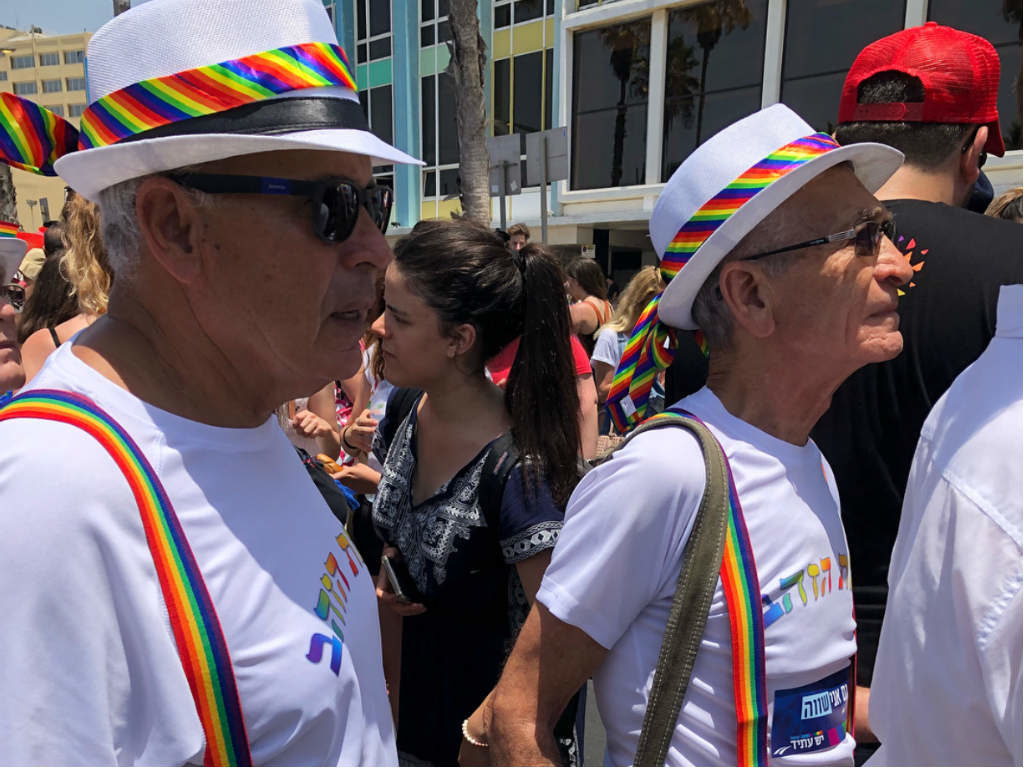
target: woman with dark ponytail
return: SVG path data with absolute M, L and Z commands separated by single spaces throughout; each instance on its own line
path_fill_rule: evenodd
M 463 220 L 421 222 L 398 244 L 385 281 L 385 314 L 373 325 L 381 340 L 385 376 L 396 386 L 373 445 L 384 467 L 372 517 L 388 558 L 378 577 L 386 671 L 397 721 L 399 754 L 408 764 L 453 764 L 486 759 L 481 712 L 537 590 L 561 526 L 564 506 L 578 479 L 578 404 L 570 343 L 571 328 L 559 266 L 545 251 L 531 244 L 514 253 L 494 232 Z M 485 362 L 518 337 L 522 339 L 504 393 L 485 376 Z M 556 731 L 570 761 L 575 758 L 572 704 Z M 400 647 L 400 662 L 386 656 Z M 391 574 L 403 595 L 396 595 Z

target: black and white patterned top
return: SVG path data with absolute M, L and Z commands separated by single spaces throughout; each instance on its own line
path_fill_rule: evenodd
M 555 504 L 545 483 L 530 494 L 525 493 L 520 468 L 512 470 L 505 485 L 500 510 L 481 510 L 478 494 L 489 445 L 421 504 L 412 505 L 412 486 L 416 465 L 417 402 L 395 431 L 391 445 L 385 445 L 381 434 L 389 432 L 382 424 L 375 436 L 374 452 L 384 466 L 373 508 L 373 523 L 380 540 L 397 548 L 427 607 L 426 613 L 403 620 L 402 669 L 398 742 L 400 751 L 435 764 L 456 764 L 462 724 L 497 682 L 505 659 L 526 617 L 529 605 L 514 565 L 555 546 L 562 525 L 563 511 Z

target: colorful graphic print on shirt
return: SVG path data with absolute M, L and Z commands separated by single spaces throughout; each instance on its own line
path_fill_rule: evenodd
M 329 552 L 324 564 L 324 572 L 321 576 L 319 593 L 314 611 L 331 629 L 331 635 L 315 633 L 310 638 L 309 650 L 305 657 L 312 663 L 319 664 L 324 656 L 324 649 L 329 645 L 331 649 L 330 669 L 337 676 L 340 672 L 346 619 L 348 595 L 361 567 L 366 567 L 357 549 L 342 531 L 336 538 L 342 557 L 338 557 L 334 551 Z
M 803 606 L 808 605 L 809 599 L 805 580 L 807 576 L 807 585 L 811 588 L 814 601 L 824 598 L 832 593 L 834 584 L 837 591 L 851 589 L 848 554 L 835 555 L 834 566 L 832 557 L 823 557 L 786 577 L 780 578 L 775 598 L 771 592 L 762 594 L 762 603 L 764 607 L 764 625 L 766 629 L 774 623 L 793 611 L 794 605 L 792 590 L 796 588 L 796 595 Z
M 918 246 L 916 238 L 910 236 L 909 240 L 904 235 L 898 235 L 895 244 L 903 253 L 915 274 L 919 273 L 925 267 L 925 261 L 923 257 L 927 255 L 930 249 L 926 248 L 920 250 L 919 255 L 922 257 L 920 261 L 912 264 L 912 260 L 915 255 L 915 250 Z M 917 283 L 912 280 L 906 287 L 906 289 L 898 289 L 898 295 L 902 296 L 906 295 L 906 291 L 916 287 Z

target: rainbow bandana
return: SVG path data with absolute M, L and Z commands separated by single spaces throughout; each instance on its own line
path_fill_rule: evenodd
M 0 221 L 0 238 L 16 238 L 19 231 L 18 225 L 13 223 L 5 222 Z
M 0 93 L 0 154 L 11 166 L 48 176 L 56 176 L 53 164 L 58 158 L 77 149 L 78 133 L 73 125 L 49 110 L 9 93 Z
M 81 131 L 53 112 L 11 94 L 3 94 L 0 109 L 0 160 L 20 168 L 41 174 L 54 175 L 53 164 L 58 158 L 73 151 L 101 147 L 145 136 L 147 132 L 175 123 L 219 113 L 269 99 L 280 94 L 306 89 L 338 86 L 357 91 L 346 54 L 339 45 L 315 42 L 285 47 L 136 83 L 102 97 L 90 105 L 81 116 Z
M 744 172 L 700 208 L 680 229 L 666 249 L 660 264 L 661 274 L 667 285 L 678 274 L 713 233 L 744 205 L 765 188 L 815 158 L 840 146 L 828 134 L 816 133 L 792 142 L 776 150 Z M 644 418 L 654 380 L 659 371 L 668 367 L 674 358 L 676 343 L 675 331 L 658 321 L 657 308 L 662 297 L 660 293 L 647 307 L 637 322 L 618 367 L 607 399 L 609 412 L 617 429 L 624 432 L 635 426 Z M 706 356 L 708 351 L 702 334 L 698 330 L 695 337 Z
M 230 658 L 216 612 L 193 554 L 169 499 L 155 472 L 133 440 L 116 421 L 88 399 L 73 393 L 54 390 L 36 390 L 8 399 L 0 398 L 0 421 L 17 418 L 43 419 L 72 425 L 88 433 L 104 447 L 126 478 L 136 501 L 163 595 L 181 662 L 194 698 L 206 740 L 204 765 L 252 765 L 243 717 Z
M 768 746 L 767 729 L 768 721 L 764 623 L 756 565 L 740 502 L 729 463 L 727 458 L 725 462 L 729 483 L 729 512 L 720 573 L 730 624 L 734 700 L 737 722 L 736 726 L 737 766 L 768 765 Z M 693 414 L 681 409 L 671 409 L 646 420 L 652 423 L 672 415 L 681 415 L 705 424 Z

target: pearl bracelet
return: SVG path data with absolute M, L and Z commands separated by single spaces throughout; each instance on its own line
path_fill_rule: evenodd
M 472 745 L 481 748 L 488 748 L 488 744 L 471 736 L 468 730 L 468 718 L 462 722 L 462 734 L 465 740 Z

